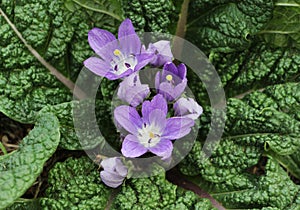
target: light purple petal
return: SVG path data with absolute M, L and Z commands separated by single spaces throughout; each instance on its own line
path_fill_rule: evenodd
M 181 98 L 177 100 L 177 101 L 174 105 L 175 115 L 178 116 L 183 116 L 188 117 L 194 120 L 195 120 L 203 113 L 203 109 L 194 99 L 190 98 Z
M 174 86 L 168 82 L 163 82 L 159 85 L 158 92 L 164 96 L 167 101 L 173 101 L 177 95 L 178 94 L 174 92 Z
M 155 53 L 155 55 L 153 59 L 150 63 L 151 64 L 154 66 L 161 66 L 165 64 L 167 62 L 171 62 L 173 58 L 172 51 L 171 53 L 170 41 L 162 40 L 159 41 L 153 44 L 151 43 L 150 42 L 148 50 Z
M 125 55 L 125 56 L 129 56 L 130 54 L 134 54 L 140 53 L 141 49 L 141 42 L 135 31 L 135 30 L 130 19 L 126 18 L 121 24 L 119 28 L 118 35 L 118 37 L 122 51 Z
M 167 103 L 163 96 L 160 94 L 156 94 L 151 101 L 152 102 L 148 101 L 143 102 L 142 107 L 142 113 L 144 122 L 149 123 L 149 115 L 152 111 L 156 109 L 161 110 L 164 117 L 166 117 L 168 109 Z
M 153 147 L 149 148 L 149 151 L 158 156 L 162 157 L 163 160 L 169 158 L 171 156 L 173 148 L 173 145 L 171 141 L 166 139 L 161 140 L 158 144 L 157 144 Z
M 121 151 L 124 156 L 126 157 L 133 158 L 138 157 L 146 153 L 147 152 L 147 148 L 140 144 L 136 136 L 129 134 L 125 137 L 125 138 L 123 142 Z
M 163 132 L 166 126 L 167 122 L 166 116 L 164 112 L 162 110 L 156 109 L 154 110 L 152 110 L 149 115 L 149 123 L 150 125 L 155 127 L 155 128 L 159 129 L 159 132 Z
M 129 106 L 123 105 L 115 108 L 114 113 L 114 117 L 118 124 L 120 124 L 124 129 L 133 134 L 137 134 L 138 133 L 138 129 L 142 127 L 142 120 L 135 108 Z
M 180 96 L 181 96 L 185 89 L 187 84 L 187 80 L 185 78 L 182 82 L 175 86 L 174 91 L 174 96 L 173 94 L 174 99 L 176 99 Z
M 116 174 L 105 171 L 101 171 L 100 174 L 101 180 L 108 186 L 114 188 L 116 188 L 122 184 L 124 179 L 126 178 Z
M 164 132 L 162 136 L 162 138 L 173 140 L 181 138 L 186 135 L 191 131 L 191 127 L 194 126 L 194 120 L 184 117 L 174 117 L 167 119 L 167 124 Z
M 120 175 L 124 177 L 126 177 L 128 172 L 128 170 L 126 166 L 125 166 L 120 158 L 119 158 L 117 159 L 116 160 L 116 172 Z
M 118 38 L 122 38 L 122 37 L 134 34 L 136 34 L 135 30 L 131 21 L 129 18 L 127 18 L 120 24 L 118 32 Z
M 155 87 L 158 92 L 159 89 L 160 82 L 161 72 L 157 72 L 155 76 Z
M 142 85 L 140 81 L 139 76 L 137 73 L 134 73 L 127 77 L 121 82 L 119 87 L 118 89 L 117 96 L 123 101 L 128 103 L 134 107 L 138 106 L 139 104 L 143 102 L 143 101 L 147 96 L 150 92 L 149 86 L 147 85 Z
M 118 44 L 118 42 L 113 34 L 105 30 L 97 28 L 93 28 L 93 29 L 89 31 L 88 36 L 88 41 L 91 47 L 99 56 L 105 60 L 109 60 L 112 58 L 113 54 L 113 50 L 114 50 L 117 48 Z
M 111 172 L 113 173 L 115 170 L 117 157 L 112 157 L 114 158 L 107 158 L 101 161 L 101 165 L 106 171 Z
M 137 71 L 141 69 L 147 65 L 153 58 L 153 54 L 151 53 L 143 53 L 141 54 L 137 54 L 136 57 L 138 62 L 134 69 L 134 71 Z
M 106 77 L 107 76 L 109 71 L 110 71 L 111 66 L 106 62 L 100 59 L 100 58 L 95 57 L 91 57 L 84 61 L 84 66 L 97 75 L 104 77 Z

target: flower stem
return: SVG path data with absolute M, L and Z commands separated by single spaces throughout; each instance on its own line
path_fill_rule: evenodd
M 180 38 L 184 38 L 185 36 L 186 29 L 186 25 L 188 13 L 188 8 L 190 0 L 184 0 L 181 7 L 181 10 L 177 24 L 176 32 L 175 36 L 176 35 L 173 41 L 173 52 L 175 57 L 180 57 L 181 53 L 182 53 L 183 43 Z
M 0 13 L 4 18 L 9 25 L 23 43 L 27 48 L 33 55 L 35 57 L 36 57 L 39 62 L 46 68 L 60 81 L 79 99 L 81 99 L 86 98 L 86 94 L 81 90 L 77 87 L 75 92 L 74 90 L 75 86 L 73 82 L 67 78 L 62 74 L 54 67 L 43 58 L 32 46 L 28 44 L 26 40 L 24 39 L 22 35 L 15 26 L 9 19 L 0 7 Z
M 0 148 L 4 155 L 8 154 L 6 149 L 2 143 L 1 141 L 0 144 Z

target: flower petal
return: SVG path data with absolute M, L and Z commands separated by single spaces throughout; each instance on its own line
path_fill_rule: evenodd
M 91 47 L 99 56 L 105 60 L 109 60 L 112 58 L 113 54 L 113 49 L 114 51 L 117 47 L 118 46 L 118 42 L 115 36 L 111 33 L 105 30 L 97 28 L 94 28 L 88 32 L 88 41 Z
M 108 186 L 114 188 L 116 188 L 122 184 L 124 179 L 126 178 L 121 176 L 120 175 L 108 172 L 104 170 L 105 171 L 101 171 L 100 174 L 101 180 Z
M 163 96 L 160 94 L 156 94 L 151 101 L 145 101 L 142 105 L 142 109 L 143 121 L 149 124 L 149 115 L 153 110 L 157 109 L 162 111 L 162 115 L 165 117 L 166 117 L 168 109 L 167 103 Z
M 167 73 L 170 72 L 174 75 L 178 75 L 178 70 L 175 64 L 171 62 L 168 62 L 164 65 L 163 70 L 163 76 L 165 76 L 164 73 L 165 71 L 165 74 L 169 74 Z
M 149 124 L 158 130 L 159 133 L 162 133 L 164 130 L 166 126 L 167 121 L 166 116 L 162 111 L 163 110 L 156 109 L 154 110 L 152 110 L 149 115 Z
M 138 129 L 142 127 L 142 120 L 135 108 L 129 106 L 123 105 L 115 108 L 114 113 L 114 117 L 118 124 L 124 128 L 124 129 L 133 134 L 137 134 L 138 133 Z
M 137 71 L 141 69 L 147 65 L 153 58 L 154 54 L 150 53 L 140 53 L 142 54 L 137 54 L 136 57 L 138 62 L 137 63 L 134 69 L 134 71 Z
M 113 172 L 115 171 L 116 163 L 116 157 L 112 157 L 114 158 L 107 158 L 101 161 L 101 165 L 106 171 L 114 173 Z
M 140 53 L 141 49 L 141 43 L 140 39 L 137 35 L 130 19 L 126 18 L 121 24 L 119 28 L 118 35 L 119 42 L 121 47 L 121 51 L 126 55 L 124 56 L 130 56 L 128 55 L 135 54 L 133 55 Z
M 173 117 L 168 119 L 167 118 L 167 123 L 166 127 L 162 136 L 162 138 L 173 140 L 181 138 L 186 135 L 191 131 L 191 127 L 194 126 L 194 122 L 192 119 L 184 117 Z
M 156 54 L 150 63 L 151 64 L 154 66 L 161 66 L 163 65 L 167 62 L 171 62 L 173 58 L 173 55 L 171 51 L 170 41 L 162 40 L 161 40 L 157 42 L 152 44 L 152 43 L 149 44 L 148 51 L 153 52 Z
M 158 92 L 160 83 L 161 72 L 158 71 L 155 76 L 155 88 Z
M 161 140 L 158 144 L 157 144 L 153 147 L 149 148 L 149 151 L 158 156 L 162 157 L 163 160 L 169 158 L 171 156 L 173 148 L 173 145 L 171 141 L 166 139 Z
M 91 57 L 84 61 L 84 66 L 97 75 L 104 77 L 106 77 L 107 76 L 109 71 L 110 71 L 111 66 L 106 62 L 100 59 L 100 58 L 95 57 Z
M 139 142 L 137 137 L 133 135 L 129 134 L 125 137 L 125 138 L 123 142 L 121 151 L 124 156 L 127 157 L 133 158 L 138 157 L 146 153 L 147 152 L 147 148 L 146 148 L 141 144 Z
M 125 166 L 120 158 L 117 158 L 116 161 L 116 172 L 122 176 L 125 177 L 127 176 L 128 170 L 126 166 Z
M 178 75 L 182 80 L 186 78 L 187 70 L 186 66 L 184 66 L 186 65 L 182 63 L 177 66 L 178 71 Z

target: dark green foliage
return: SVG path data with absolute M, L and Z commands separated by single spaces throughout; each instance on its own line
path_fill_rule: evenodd
M 230 0 L 219 0 L 211 1 L 203 0 L 205 1 L 198 0 L 192 2 L 191 11 L 192 17 L 191 24 L 188 25 L 187 38 L 201 49 L 207 52 L 211 51 L 226 52 L 238 51 L 241 50 L 246 49 L 250 46 L 251 40 L 251 36 L 259 32 L 264 25 L 271 19 L 273 8 L 273 0 L 244 0 L 240 1 Z
M 276 0 L 275 3 L 276 6 L 274 10 L 274 14 L 272 20 L 268 22 L 268 23 L 259 34 L 263 36 L 262 37 L 268 44 L 276 46 L 285 47 L 293 47 L 300 48 L 300 24 L 299 20 L 300 16 L 300 0 Z
M 125 16 L 131 19 L 137 31 L 156 32 L 168 32 L 168 28 L 173 20 L 171 19 L 177 19 L 177 14 L 174 14 L 175 8 L 172 1 L 170 0 L 123 0 L 123 7 Z

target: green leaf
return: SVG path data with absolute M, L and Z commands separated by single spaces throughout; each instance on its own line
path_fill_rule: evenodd
M 202 50 L 208 51 L 227 52 L 238 51 L 246 49 L 250 46 L 251 40 L 251 36 L 259 32 L 266 23 L 271 19 L 273 10 L 273 0 L 245 0 L 241 1 L 227 0 L 217 0 L 208 2 L 207 0 L 198 0 L 192 2 L 190 14 L 192 14 L 191 20 L 189 21 L 187 31 L 187 38 Z
M 256 208 L 269 207 L 276 207 L 280 209 L 284 209 L 289 206 L 293 204 L 295 196 L 299 193 L 299 187 L 292 182 L 289 177 L 276 161 L 269 159 L 266 168 L 266 175 L 259 177 L 251 177 L 244 179 L 239 180 L 239 177 L 233 179 L 222 185 L 217 186 L 217 191 L 211 191 L 212 196 L 218 200 L 223 202 L 226 208 L 242 208 L 244 209 L 256 207 Z M 240 186 L 236 185 L 237 181 L 243 181 L 243 183 L 248 182 L 248 186 Z
M 285 48 L 272 48 L 265 44 L 261 43 L 254 43 L 249 49 L 242 52 L 228 53 L 229 54 L 221 53 L 211 53 L 209 57 L 218 72 L 224 87 L 227 97 L 237 97 L 242 98 L 247 93 L 251 91 L 262 89 L 270 85 L 279 84 L 283 84 L 287 82 L 299 82 L 300 80 L 299 68 L 300 62 L 300 51 L 295 49 Z M 205 102 L 204 97 L 206 96 L 201 96 L 201 101 Z M 200 93 L 205 91 L 202 90 Z
M 275 4 L 275 8 L 273 17 L 271 21 L 264 27 L 260 33 L 259 33 L 262 37 L 268 44 L 283 47 L 293 47 L 300 48 L 300 24 L 299 20 L 300 16 L 300 1 L 294 0 L 277 0 Z
M 230 98 L 227 103 L 226 122 L 225 128 L 223 136 L 218 145 L 212 142 L 209 148 L 216 147 L 209 159 L 204 158 L 201 139 L 205 139 L 211 123 L 202 124 L 202 128 L 201 135 L 194 147 L 183 162 L 181 166 L 181 171 L 187 175 L 197 175 L 201 174 L 203 178 L 211 182 L 219 183 L 238 175 L 257 163 L 265 151 L 272 151 L 279 155 L 288 155 L 292 154 L 298 150 L 300 146 L 300 127 L 299 114 L 300 97 L 299 93 L 300 83 L 287 83 L 283 85 L 277 85 L 266 88 L 263 92 L 257 91 L 249 95 L 242 100 L 233 98 Z M 203 116 L 208 117 L 208 111 Z
M 28 188 L 33 184 L 42 171 L 44 164 L 52 155 L 55 151 L 59 143 L 60 136 L 59 129 L 59 124 L 57 118 L 51 113 L 47 113 L 39 116 L 34 128 L 21 142 L 18 150 L 7 155 L 1 156 L 0 157 L 0 208 L 4 208 L 14 202 L 18 198 L 23 195 Z
M 82 157 L 77 159 L 69 157 L 66 161 L 58 163 L 50 170 L 48 181 L 49 185 L 43 198 L 24 201 L 18 201 L 8 209 L 17 209 L 21 206 L 25 209 L 31 205 L 37 208 L 56 209 L 66 208 L 71 209 L 138 209 L 200 209 L 207 210 L 214 209 L 208 199 L 203 199 L 199 197 L 192 192 L 184 190 L 168 182 L 165 178 L 164 174 L 148 178 L 129 179 L 118 189 L 114 190 L 104 185 L 101 181 L 97 166 L 90 160 L 86 157 Z
M 60 83 L 54 76 L 47 72 L 47 70 L 43 68 L 35 68 L 34 66 L 27 69 L 18 69 L 10 71 L 0 71 L 0 111 L 9 117 L 17 121 L 24 123 L 34 123 L 38 112 L 46 105 L 52 105 L 61 103 L 67 101 L 71 100 L 71 93 L 65 88 Z

